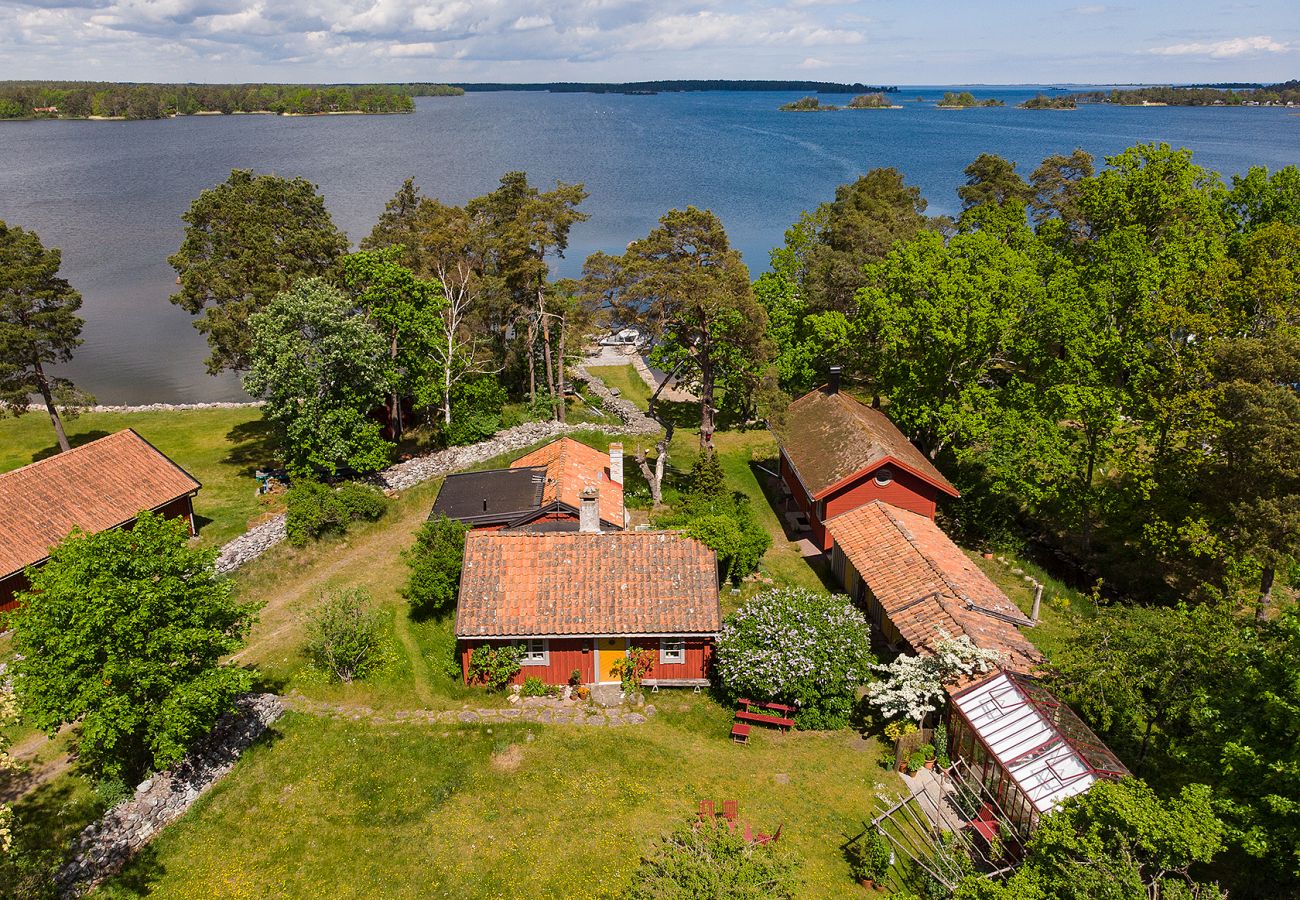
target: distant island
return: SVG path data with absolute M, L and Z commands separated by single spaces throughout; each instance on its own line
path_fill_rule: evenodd
M 1074 96 L 1048 96 L 1041 93 L 1019 104 L 1019 108 L 1028 109 L 1072 110 L 1077 108 L 1077 102 Z
M 812 96 L 806 96 L 794 101 L 789 102 L 779 107 L 780 111 L 808 112 L 813 111 L 837 111 L 843 109 L 897 109 L 903 107 L 890 104 L 883 91 L 855 95 L 846 106 L 842 107 L 827 103 L 823 103 L 819 98 Z
M 982 107 L 1000 107 L 1006 105 L 1003 101 L 992 98 L 978 101 L 969 90 L 961 92 L 946 92 L 938 103 L 936 107 L 947 109 L 960 109 Z
M 1135 106 L 1300 106 L 1300 80 L 1293 79 L 1279 84 L 1238 88 L 1234 86 L 1156 86 L 1078 92 L 1067 96 L 1081 103 L 1100 103 Z
M 447 85 L 416 84 L 406 85 L 185 84 L 82 82 L 66 81 L 0 81 L 0 119 L 57 119 L 144 120 L 196 115 L 242 114 L 315 115 L 408 113 L 414 110 L 413 96 L 461 95 L 463 91 Z
M 871 86 L 858 83 L 852 84 L 812 81 L 689 79 L 614 83 L 549 82 L 545 83 L 457 83 L 453 85 L 467 92 L 536 91 L 559 93 L 598 93 L 651 94 L 667 92 L 731 91 L 761 92 L 796 91 L 812 93 L 835 93 L 846 94 L 869 93 L 895 93 L 900 89 L 896 86 Z

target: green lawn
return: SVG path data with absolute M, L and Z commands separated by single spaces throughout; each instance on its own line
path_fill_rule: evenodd
M 256 498 L 253 471 L 274 461 L 267 424 L 262 420 L 259 408 L 248 408 L 120 413 L 87 413 L 64 423 L 73 446 L 131 427 L 203 484 L 194 504 L 202 541 L 210 545 L 220 545 L 245 530 L 249 521 L 267 511 L 268 506 Z M 58 450 L 50 421 L 43 411 L 35 410 L 19 418 L 0 418 L 0 471 L 7 471 L 52 455 Z
M 617 388 L 621 398 L 629 400 L 642 409 L 646 409 L 652 390 L 631 364 L 621 365 L 590 367 L 586 370 L 592 375 L 600 379 L 610 388 Z
M 653 697 L 661 711 L 649 724 L 614 729 L 571 726 L 479 726 L 448 729 L 422 725 L 384 726 L 291 714 L 277 726 L 274 737 L 245 755 L 238 768 L 101 895 L 116 898 L 152 894 L 180 898 L 286 897 L 603 897 L 618 894 L 635 865 L 660 834 L 694 813 L 700 799 L 737 799 L 742 818 L 765 832 L 783 825 L 782 848 L 804 859 L 802 897 L 854 896 L 861 890 L 852 881 L 838 846 L 860 831 L 896 779 L 881 768 L 879 746 L 848 733 L 755 734 L 746 748 L 729 742 L 730 715 L 705 698 L 669 692 Z

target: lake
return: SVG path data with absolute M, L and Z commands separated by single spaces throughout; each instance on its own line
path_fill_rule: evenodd
M 1014 159 L 1026 177 L 1044 156 L 1081 147 L 1099 157 L 1148 140 L 1192 148 L 1198 162 L 1227 176 L 1259 163 L 1272 169 L 1300 162 L 1300 117 L 1285 109 L 1083 107 L 1074 111 L 1029 111 L 1012 108 L 1036 88 L 973 89 L 976 96 L 1003 98 L 1007 108 L 940 110 L 932 105 L 945 88 L 920 87 L 893 95 L 904 109 L 806 113 L 776 111 L 798 94 L 713 92 L 648 96 L 483 92 L 458 98 L 418 98 L 416 114 L 402 116 L 291 118 L 263 116 L 196 117 L 144 122 L 0 121 L 0 219 L 38 232 L 45 244 L 63 250 L 63 273 L 84 296 L 85 340 L 74 362 L 61 370 L 106 403 L 195 402 L 243 398 L 234 376 L 210 377 L 202 366 L 208 349 L 187 314 L 167 302 L 175 277 L 166 260 L 182 240 L 181 214 L 199 192 L 222 181 L 237 167 L 306 178 L 320 186 L 335 222 L 358 242 L 406 176 L 413 176 L 425 193 L 456 205 L 492 189 L 503 172 L 521 168 L 543 189 L 556 181 L 583 182 L 591 196 L 582 207 L 592 218 L 574 229 L 568 256 L 557 265 L 558 274 L 576 275 L 585 256 L 598 249 L 615 252 L 649 231 L 666 209 L 690 204 L 715 210 L 755 275 L 767 266 L 768 253 L 801 211 L 831 198 L 835 187 L 877 166 L 895 166 L 928 197 L 932 214 L 957 212 L 961 169 L 982 151 Z

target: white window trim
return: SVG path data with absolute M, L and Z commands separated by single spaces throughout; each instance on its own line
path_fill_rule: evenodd
M 874 482 L 879 487 L 885 487 L 892 483 L 895 479 L 895 473 L 891 467 L 886 466 L 879 469 L 875 475 Z
M 520 666 L 549 666 L 549 642 L 545 639 L 527 639 L 521 642 L 525 649 L 525 654 L 520 662 Z
M 660 638 L 660 647 L 659 660 L 660 664 L 684 664 L 686 660 L 686 643 L 684 638 Z M 678 645 L 677 650 L 670 650 L 669 645 Z

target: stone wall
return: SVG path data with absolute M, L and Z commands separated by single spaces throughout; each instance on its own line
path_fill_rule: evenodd
M 283 714 L 284 708 L 279 698 L 272 694 L 247 694 L 236 701 L 236 711 L 221 718 L 210 733 L 196 744 L 181 762 L 141 783 L 133 796 L 109 810 L 99 821 L 86 827 L 73 843 L 69 860 L 55 876 L 61 897 L 78 897 L 121 870 L 133 855 L 149 842 L 164 826 L 177 819 L 209 788 L 229 772 L 240 755 Z
M 265 404 L 261 401 L 220 402 L 182 403 L 177 404 L 165 403 L 158 403 L 138 405 L 93 405 L 84 409 L 88 412 L 135 413 L 142 412 L 175 411 L 211 409 L 230 409 L 259 407 Z
M 471 445 L 449 448 L 399 463 L 372 476 L 373 483 L 387 490 L 405 490 L 424 482 L 453 473 L 504 454 L 524 449 L 536 443 L 579 431 L 599 431 L 609 434 L 628 435 L 657 433 L 662 426 L 646 416 L 632 403 L 612 395 L 600 380 L 591 376 L 579 365 L 574 376 L 587 382 L 591 391 L 601 398 L 603 406 L 619 417 L 623 424 L 618 427 L 586 424 L 565 424 L 554 422 L 528 422 L 502 431 L 486 441 Z M 258 557 L 286 538 L 284 517 L 281 513 L 222 546 L 216 565 L 217 573 L 227 573 Z

